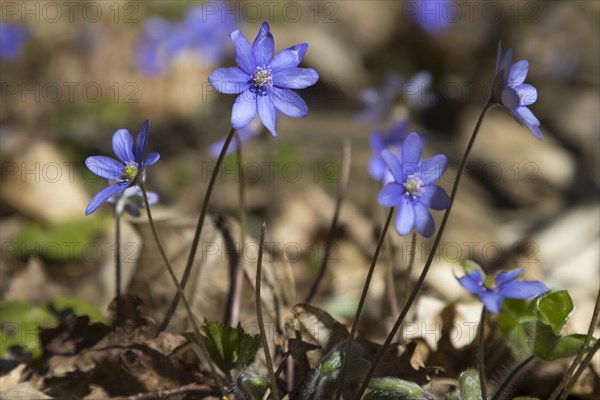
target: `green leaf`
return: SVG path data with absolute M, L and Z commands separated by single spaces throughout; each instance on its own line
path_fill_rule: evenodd
M 540 298 L 538 305 L 538 317 L 540 322 L 551 327 L 555 335 L 559 336 L 561 331 L 574 309 L 573 303 L 569 294 L 566 290 L 560 291 L 552 292 Z
M 245 332 L 239 323 L 237 327 L 233 328 L 217 322 L 211 322 L 205 321 L 202 327 L 202 334 L 201 339 L 206 347 L 211 358 L 223 372 L 228 373 L 233 369 L 238 368 L 243 368 L 252 363 L 261 344 L 260 335 L 250 335 Z M 196 342 L 197 342 L 193 334 L 187 333 L 186 336 Z
M 505 342 L 511 351 L 514 357 L 518 359 L 522 358 L 524 354 L 532 354 L 535 340 L 536 324 L 537 317 L 536 314 L 536 300 L 505 299 L 501 310 L 498 316 L 498 327 Z
M 420 400 L 425 398 L 425 392 L 418 384 L 393 377 L 385 377 L 383 378 L 376 378 L 371 380 L 368 387 L 370 391 L 364 398 L 364 400 L 390 400 L 394 399 L 403 400 Z
M 564 336 L 557 336 L 550 327 L 538 321 L 535 348 L 535 354 L 539 357 L 547 361 L 553 361 L 562 358 L 574 357 L 581 349 L 587 335 L 581 334 L 575 334 Z M 590 344 L 593 346 L 596 341 L 593 337 Z
M 3 304 L 0 308 L 0 324 L 2 327 L 0 338 L 0 357 L 3 357 L 10 347 L 17 345 L 21 346 L 32 353 L 32 358 L 37 359 L 41 357 L 42 351 L 40 345 L 38 333 L 40 328 L 56 326 L 58 322 L 57 318 L 43 307 L 36 306 L 24 301 L 16 301 Z
M 106 324 L 110 324 L 108 320 L 95 306 L 80 299 L 64 296 L 58 296 L 48 303 L 48 308 L 52 311 L 60 315 L 64 315 L 72 312 L 74 314 L 78 316 L 88 316 L 92 321 L 99 322 Z
M 486 274 L 482 267 L 479 264 L 472 260 L 466 259 L 461 262 L 461 265 L 467 274 L 469 274 L 476 270 L 478 270 L 481 274 L 481 275 L 484 279 L 486 278 Z

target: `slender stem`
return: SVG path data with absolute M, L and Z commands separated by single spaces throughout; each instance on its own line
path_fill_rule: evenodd
M 386 269 L 386 289 L 387 299 L 390 310 L 391 315 L 396 315 L 400 312 L 397 299 L 396 284 L 394 274 L 394 250 L 392 241 L 390 236 L 387 237 L 386 254 L 387 258 Z
M 273 365 L 269 350 L 268 341 L 264 324 L 262 310 L 261 290 L 262 260 L 264 247 L 266 224 L 263 222 L 260 235 L 259 248 L 257 263 L 255 290 L 255 297 L 257 316 L 261 339 L 271 385 L 271 391 L 275 400 L 279 400 L 279 398 L 276 381 L 273 369 Z
M 409 262 L 407 270 L 407 274 L 403 291 L 403 305 L 408 302 L 409 294 L 409 290 L 412 273 L 416 256 L 416 245 L 417 235 L 414 231 L 411 238 L 411 247 L 409 251 Z
M 488 98 L 479 117 L 460 164 L 451 194 L 450 199 L 450 204 L 444 214 L 437 234 L 434 240 L 433 246 L 424 266 L 423 270 L 416 283 L 394 326 L 379 350 L 362 384 L 356 397 L 358 400 L 363 395 L 367 388 L 369 382 L 373 375 L 378 364 L 383 357 L 393 339 L 417 296 L 419 291 L 423 284 L 434 258 L 451 211 L 454 203 L 458 188 L 467 160 L 476 138 L 486 113 L 493 105 Z
M 485 352 L 484 354 L 485 347 L 485 323 L 487 314 L 485 306 L 482 310 L 480 321 L 478 328 L 478 366 L 480 385 L 481 390 L 482 400 L 487 400 L 487 389 L 485 371 Z
M 342 173 L 335 206 L 334 214 L 325 244 L 324 256 L 321 263 L 318 275 L 311 288 L 308 295 L 304 301 L 304 303 L 310 303 L 316 294 L 319 286 L 325 274 L 330 251 L 343 200 L 347 192 L 349 180 L 351 157 L 351 149 L 350 142 L 346 141 L 343 148 L 342 165 Z
M 195 257 L 202 231 L 209 202 L 221 165 L 234 134 L 235 129 L 231 128 L 216 163 L 208 185 L 206 194 L 203 200 L 200 213 L 190 251 L 181 281 L 181 286 L 184 290 L 188 280 Z M 173 316 L 181 296 L 177 292 L 164 318 L 159 327 L 159 332 L 165 330 L 168 326 Z
M 379 253 L 384 242 L 387 231 L 395 209 L 393 206 L 389 212 L 374 253 L 363 288 L 357 310 L 355 315 L 350 334 L 347 340 L 345 353 L 341 372 L 338 383 L 335 399 L 339 400 L 341 396 L 348 366 L 348 362 L 353 344 L 354 339 L 358 326 L 361 314 L 372 277 L 378 257 Z
M 120 305 L 121 287 L 121 239 L 120 218 L 121 216 L 119 212 L 115 210 L 115 271 L 116 298 L 116 310 L 117 320 L 119 320 L 121 315 Z
M 566 374 L 563 377 L 561 381 L 552 394 L 550 398 L 552 400 L 554 400 L 560 396 L 562 390 L 568 385 L 570 379 L 589 347 L 593 333 L 595 327 L 600 313 L 600 287 L 598 293 L 592 316 L 586 337 L 582 346 L 575 358 Z M 564 390 L 568 394 L 569 390 Z
M 561 395 L 560 400 L 566 399 L 582 373 L 589 365 L 592 359 L 595 354 L 600 348 L 600 340 L 597 340 L 593 347 L 592 347 L 587 355 L 583 360 L 579 366 L 577 370 Z
M 146 191 L 142 183 L 139 184 L 142 193 L 149 223 L 155 242 L 171 278 L 181 298 L 193 328 L 199 346 L 210 368 L 212 374 L 223 396 L 227 393 L 205 346 L 202 340 L 200 330 L 187 299 L 170 263 L 160 242 L 152 216 L 148 200 Z
M 494 400 L 501 400 L 503 392 L 509 387 L 515 377 L 519 375 L 524 368 L 535 359 L 535 355 L 531 355 L 526 358 L 517 365 L 502 383 L 501 385 L 495 393 L 492 398 Z
M 243 173 L 242 154 L 242 143 L 239 135 L 236 131 L 235 137 L 237 146 L 236 153 L 238 164 L 239 186 L 240 220 L 240 248 L 236 270 L 234 279 L 232 307 L 231 310 L 230 325 L 235 326 L 239 321 L 240 308 L 241 304 L 242 287 L 244 272 L 244 258 L 246 234 L 246 213 L 245 190 L 245 178 Z

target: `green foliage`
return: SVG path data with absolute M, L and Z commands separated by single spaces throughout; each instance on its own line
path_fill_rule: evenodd
M 544 360 L 551 361 L 562 358 L 575 356 L 581 348 L 586 336 L 578 333 L 561 337 L 560 333 L 574 309 L 572 300 L 568 292 L 563 290 L 549 293 L 534 300 L 520 300 L 506 299 L 498 318 L 498 326 L 504 339 L 516 358 L 522 358 L 524 354 L 533 354 Z
M 35 223 L 30 223 L 18 232 L 14 239 L 15 244 L 20 251 L 16 252 L 22 257 L 34 255 L 38 255 L 47 262 L 60 264 L 80 262 L 86 259 L 86 249 L 88 245 L 99 237 L 104 230 L 106 223 L 106 219 L 98 218 L 81 218 L 66 221 L 47 226 Z
M 550 327 L 553 330 L 554 334 L 558 336 L 574 309 L 573 303 L 569 294 L 565 289 L 561 291 L 552 292 L 540 298 L 538 305 L 538 318 L 539 322 Z
M 42 306 L 36 306 L 24 301 L 15 301 L 6 303 L 0 306 L 0 324 L 2 328 L 0 332 L 0 358 L 5 356 L 6 352 L 13 346 L 19 346 L 31 353 L 33 361 L 39 359 L 43 353 L 39 342 L 38 332 L 42 328 L 48 328 L 56 326 L 70 313 L 77 315 L 87 315 L 93 320 L 106 323 L 107 319 L 94 306 L 81 300 L 63 297 L 57 298 Z
M 531 354 L 533 351 L 533 346 L 535 338 L 536 326 L 536 300 L 527 300 L 505 299 L 501 310 L 498 316 L 498 327 L 507 345 L 515 358 L 519 359 L 525 354 Z
M 369 383 L 369 393 L 364 398 L 364 400 L 420 400 L 428 398 L 425 391 L 420 386 L 415 383 L 393 377 L 373 378 Z
M 477 370 L 473 369 L 468 369 L 461 374 L 459 380 L 460 396 L 461 400 L 482 400 L 481 391 L 481 387 L 480 383 L 479 374 Z
M 202 327 L 202 332 L 201 339 L 206 347 L 211 358 L 215 363 L 223 372 L 228 373 L 233 369 L 246 367 L 252 363 L 261 344 L 260 335 L 250 335 L 246 333 L 239 323 L 235 328 L 227 326 L 222 323 L 205 321 Z M 192 332 L 185 335 L 196 343 L 197 341 Z
M 253 400 L 261 400 L 263 397 L 269 385 L 266 379 L 261 375 L 251 370 L 241 371 L 236 381 L 237 386 L 238 390 L 242 392 L 241 398 L 249 398 Z

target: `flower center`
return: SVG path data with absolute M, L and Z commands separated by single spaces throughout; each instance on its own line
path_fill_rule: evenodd
M 413 199 L 416 199 L 422 195 L 422 182 L 419 178 L 414 175 L 409 175 L 406 181 L 403 185 L 406 191 L 405 194 Z
M 131 181 L 136 178 L 138 171 L 138 164 L 135 162 L 128 162 L 123 169 L 122 174 L 122 179 L 127 181 Z
M 256 94 L 263 95 L 266 93 L 267 87 L 273 86 L 273 77 L 271 69 L 267 68 L 264 64 L 263 66 L 257 66 L 256 71 L 251 80 L 252 84 L 252 89 Z

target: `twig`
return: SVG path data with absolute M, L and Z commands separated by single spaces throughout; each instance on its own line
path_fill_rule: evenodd
M 310 303 L 316 294 L 319 286 L 326 272 L 330 249 L 332 244 L 335 231 L 337 225 L 342 203 L 348 188 L 351 159 L 351 146 L 349 141 L 345 141 L 343 149 L 342 164 L 342 173 L 335 205 L 334 215 L 330 227 L 325 245 L 324 256 L 322 260 L 318 275 L 312 286 L 308 295 L 304 301 L 304 303 Z
M 487 389 L 485 371 L 485 352 L 484 354 L 485 346 L 485 322 L 487 314 L 485 306 L 482 309 L 479 326 L 478 327 L 478 368 L 480 384 L 482 400 L 487 400 Z
M 384 241 L 391 220 L 395 209 L 393 206 L 389 212 L 375 250 L 363 288 L 360 299 L 354 319 L 350 334 L 347 340 L 343 363 L 337 387 L 335 399 L 339 400 L 342 394 L 344 382 L 349 364 L 348 360 L 349 360 L 354 339 L 358 326 L 362 309 L 366 300 L 366 297 L 372 277 L 378 257 L 380 251 Z
M 276 379 L 274 374 L 272 360 L 270 354 L 262 312 L 261 287 L 262 265 L 262 260 L 264 248 L 266 225 L 263 221 L 260 235 L 259 248 L 258 252 L 257 267 L 255 289 L 255 297 L 257 316 L 261 339 L 271 385 L 271 391 L 275 400 L 279 400 L 279 397 L 277 388 Z
M 243 279 L 244 275 L 244 257 L 246 234 L 246 213 L 245 190 L 245 178 L 243 173 L 242 154 L 242 142 L 238 132 L 235 135 L 237 145 L 236 149 L 236 153 L 238 164 L 239 186 L 240 224 L 240 247 L 238 261 L 234 278 L 233 293 L 230 321 L 230 326 L 235 326 L 239 321 Z
M 142 193 L 149 223 L 156 245 L 167 268 L 167 270 L 176 287 L 177 291 L 181 298 L 191 323 L 199 346 L 210 368 L 212 374 L 223 395 L 227 394 L 225 388 L 217 372 L 213 362 L 202 340 L 201 333 L 188 301 L 168 259 L 164 250 L 160 242 L 152 216 L 148 200 L 146 191 L 142 183 L 138 183 Z
M 212 193 L 221 165 L 234 134 L 235 130 L 231 128 L 216 163 L 208 185 L 207 191 L 203 201 L 193 240 L 188 258 L 181 281 L 181 288 L 184 289 L 187 283 L 196 254 L 204 223 L 208 207 L 208 203 Z M 168 326 L 174 314 L 180 299 L 179 293 L 177 293 L 169 307 L 165 316 L 158 329 L 158 332 L 164 331 Z
M 535 359 L 535 355 L 531 355 L 525 359 L 516 366 L 502 383 L 492 398 L 494 400 L 501 400 L 503 392 L 508 388 L 516 376 L 518 376 L 521 371 L 530 363 Z

